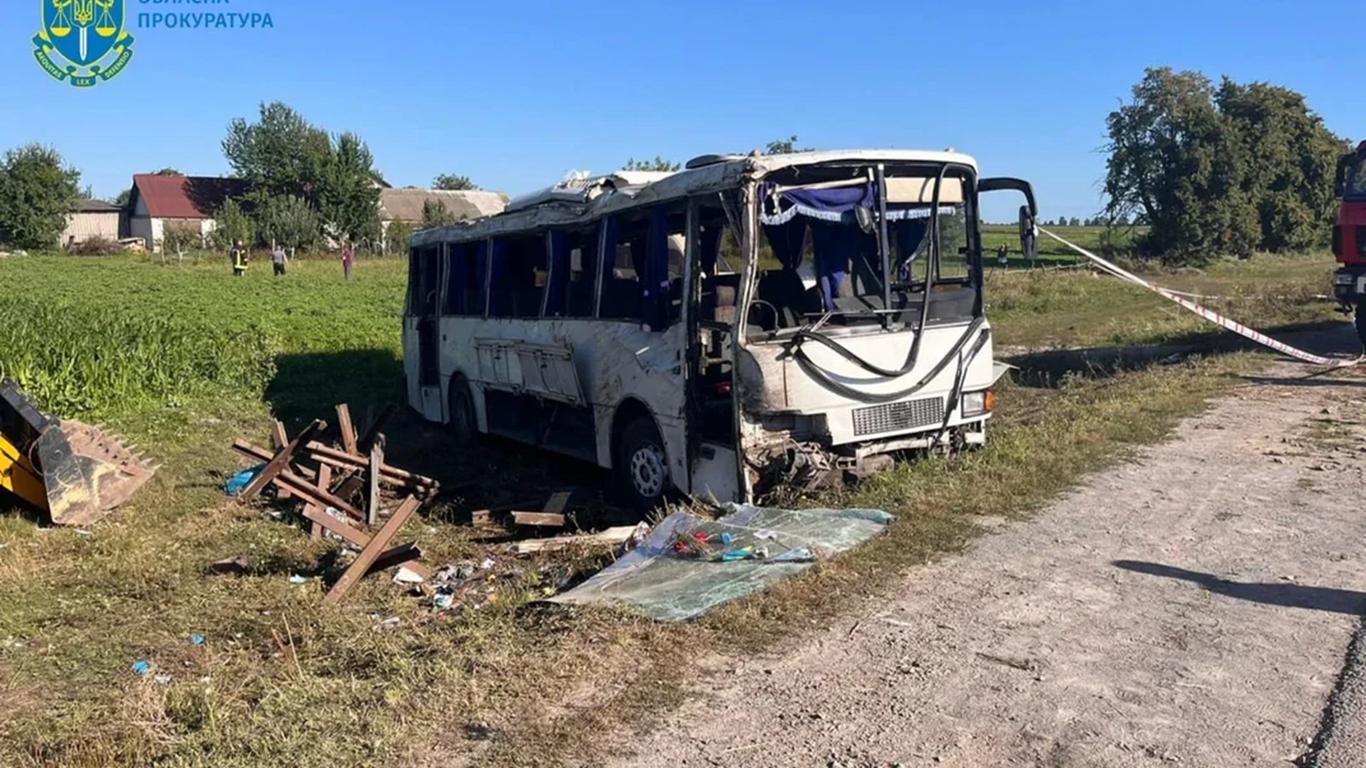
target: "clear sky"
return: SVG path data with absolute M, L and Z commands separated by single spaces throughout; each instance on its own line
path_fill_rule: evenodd
M 572 168 L 609 172 L 632 156 L 684 160 L 705 152 L 746 151 L 793 132 L 809 147 L 953 147 L 977 157 L 983 174 L 1024 176 L 1036 183 L 1043 216 L 1089 216 L 1100 209 L 1105 117 L 1149 66 L 1164 65 L 1286 85 L 1302 92 L 1336 133 L 1357 139 L 1366 134 L 1366 102 L 1360 57 L 1348 50 L 1366 19 L 1360 0 L 1304 3 L 1249 0 L 1164 2 L 766 2 L 466 2 L 455 0 L 231 0 L 220 5 L 128 0 L 128 26 L 136 38 L 135 59 L 123 74 L 88 91 L 52 81 L 33 61 L 31 38 L 39 29 L 39 0 L 4 0 L 0 13 L 0 149 L 36 140 L 56 146 L 101 196 L 114 196 L 136 172 L 171 166 L 195 175 L 227 172 L 219 144 L 231 117 L 254 115 L 261 100 L 285 100 L 323 128 L 356 131 L 369 143 L 381 172 L 395 185 L 427 185 L 438 172 L 466 173 L 484 187 L 519 194 L 551 183 Z M 138 29 L 139 12 L 270 12 L 275 28 L 235 30 Z M 1004 205 L 986 216 L 1007 219 L 1011 208 Z

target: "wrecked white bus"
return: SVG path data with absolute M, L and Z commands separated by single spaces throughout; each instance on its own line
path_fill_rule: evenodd
M 977 179 L 975 160 L 954 152 L 869 150 L 697 158 L 672 175 L 631 173 L 572 180 L 512 202 L 503 214 L 413 235 L 403 337 L 409 403 L 428 420 L 449 424 L 456 440 L 466 444 L 480 433 L 499 435 L 585 460 L 611 470 L 630 500 L 648 509 L 672 492 L 720 500 L 749 500 L 778 483 L 805 483 L 838 471 L 863 474 L 889 464 L 896 453 L 982 444 L 991 410 L 994 367 L 990 328 L 984 313 L 978 195 L 989 190 L 1016 190 L 1035 211 L 1030 185 L 1017 179 Z

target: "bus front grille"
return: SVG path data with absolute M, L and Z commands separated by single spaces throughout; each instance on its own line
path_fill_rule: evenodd
M 853 410 L 854 435 L 861 436 L 902 431 L 941 424 L 944 416 L 943 397 L 933 397 L 909 401 L 896 402 Z

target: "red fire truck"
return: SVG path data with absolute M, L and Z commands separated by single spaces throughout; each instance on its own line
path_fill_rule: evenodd
M 1333 274 L 1334 295 L 1344 308 L 1355 313 L 1355 326 L 1364 346 L 1366 346 L 1366 141 L 1362 141 L 1354 153 L 1344 157 L 1338 167 L 1336 188 L 1340 203 L 1337 225 L 1333 229 L 1333 252 L 1341 267 Z

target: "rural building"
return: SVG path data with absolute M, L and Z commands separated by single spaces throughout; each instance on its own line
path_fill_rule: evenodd
M 386 236 L 392 223 L 401 221 L 415 229 L 422 228 L 424 207 L 429 200 L 439 202 L 458 222 L 503 213 L 509 197 L 504 193 L 480 190 L 457 191 L 445 190 L 434 190 L 409 187 L 405 188 L 382 188 L 380 195 L 380 211 L 381 225 Z M 387 236 L 382 241 L 387 242 Z
M 167 226 L 190 228 L 205 239 L 215 228 L 214 216 L 228 198 L 241 196 L 247 192 L 246 182 L 239 179 L 212 177 L 189 177 L 181 175 L 139 174 L 134 176 L 130 201 L 129 233 L 132 237 L 143 238 L 150 250 L 158 251 Z
M 68 247 L 94 239 L 101 239 L 113 242 L 119 240 L 122 214 L 122 210 L 117 206 L 104 201 L 83 199 L 79 201 L 68 216 L 66 226 L 60 237 L 60 246 Z

